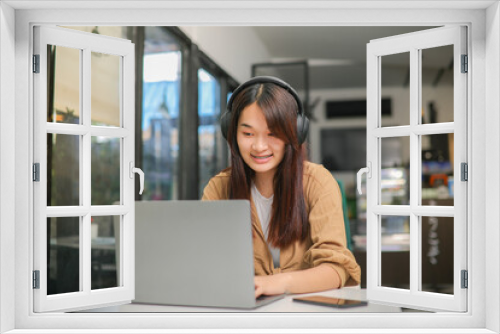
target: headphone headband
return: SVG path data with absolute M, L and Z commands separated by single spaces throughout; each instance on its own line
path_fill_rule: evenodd
M 304 113 L 303 105 L 296 91 L 286 82 L 276 77 L 270 76 L 258 76 L 252 78 L 238 86 L 233 92 L 227 104 L 226 111 L 222 116 L 220 121 L 221 125 L 221 130 L 224 137 L 227 141 L 227 136 L 232 114 L 232 107 L 235 97 L 246 88 L 252 85 L 257 84 L 272 83 L 284 89 L 293 96 L 297 104 L 298 109 L 297 112 L 297 133 L 299 144 L 303 144 L 307 136 L 309 121 L 307 117 Z

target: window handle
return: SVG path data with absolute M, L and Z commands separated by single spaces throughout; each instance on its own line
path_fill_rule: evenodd
M 144 172 L 139 168 L 134 167 L 134 164 L 132 160 L 129 164 L 129 171 L 130 171 L 129 175 L 131 179 L 134 179 L 134 173 L 135 173 L 139 174 L 140 180 L 140 189 L 139 194 L 143 195 L 142 194 L 144 189 Z
M 357 189 L 359 194 L 362 194 L 362 190 L 361 187 L 362 183 L 361 178 L 362 174 L 367 173 L 367 177 L 370 178 L 371 178 L 371 162 L 368 162 L 368 166 L 364 168 L 361 168 L 357 173 Z

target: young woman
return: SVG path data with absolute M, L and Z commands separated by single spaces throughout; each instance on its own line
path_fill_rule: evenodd
M 287 293 L 307 293 L 359 284 L 361 272 L 352 253 L 347 249 L 340 191 L 337 183 L 329 171 L 322 166 L 304 161 L 303 143 L 307 135 L 308 121 L 303 112 L 301 103 L 295 91 L 286 83 L 275 77 L 256 77 L 244 83 L 235 90 L 228 104 L 228 110 L 221 120 L 221 128 L 231 150 L 231 167 L 212 178 L 204 190 L 203 200 L 246 199 L 251 200 L 255 277 L 255 296 Z

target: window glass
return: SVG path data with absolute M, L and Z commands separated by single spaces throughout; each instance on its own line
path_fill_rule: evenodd
M 211 177 L 215 175 L 220 167 L 217 159 L 220 148 L 220 124 L 219 120 L 220 116 L 220 85 L 216 78 L 204 69 L 198 69 L 198 107 L 199 125 L 198 129 L 199 147 L 199 176 L 200 196 Z
M 381 205 L 409 205 L 410 195 L 410 189 L 409 174 L 410 170 L 409 163 L 409 137 L 391 137 L 389 138 L 381 138 Z
M 53 218 L 47 218 L 47 234 L 49 247 L 47 257 L 47 295 L 66 293 L 80 291 L 80 217 L 55 217 Z
M 380 57 L 381 67 L 381 85 L 380 105 L 381 127 L 410 125 L 410 52 L 403 53 L 388 55 Z M 397 95 L 398 99 L 387 99 L 387 96 Z
M 168 200 L 177 199 L 179 140 L 179 120 L 181 85 L 181 67 L 182 59 L 179 42 L 162 27 L 145 27 L 144 57 L 143 62 L 142 139 L 143 161 L 142 168 L 145 174 L 145 184 L 142 199 L 147 200 Z
M 454 206 L 454 134 L 435 134 L 433 135 L 425 135 L 421 136 L 422 157 L 422 205 L 438 206 Z
M 47 122 L 51 122 L 75 124 L 80 124 L 80 63 L 81 50 L 52 45 L 47 45 L 47 69 L 48 73 L 47 78 Z
M 454 62 L 453 44 L 434 48 L 421 49 L 421 82 L 422 124 L 446 122 L 454 122 L 454 81 L 454 74 L 453 70 Z
M 91 94 L 92 98 L 91 103 L 91 124 L 105 126 L 120 126 L 121 112 L 121 103 L 120 99 L 121 93 L 121 89 L 120 85 L 121 79 L 121 57 L 113 55 L 95 52 L 91 52 Z
M 454 217 L 425 217 L 420 217 L 421 227 L 421 259 L 422 264 L 421 291 L 434 292 L 448 294 L 453 294 L 453 288 L 454 280 L 453 276 L 454 264 L 454 231 Z M 440 202 L 447 200 L 426 200 L 421 204 L 426 205 L 444 205 Z
M 92 184 L 91 191 L 91 205 L 106 205 L 119 204 L 120 200 L 120 162 L 121 140 L 118 138 L 111 138 L 107 137 L 93 136 L 91 140 L 91 180 Z
M 48 133 L 47 136 L 47 206 L 76 206 L 80 205 L 80 136 Z
M 91 218 L 91 289 L 100 289 L 120 286 L 119 281 L 120 231 L 120 216 L 96 216 Z
M 409 289 L 410 275 L 410 220 L 408 216 L 381 216 L 381 279 L 381 286 L 405 289 Z

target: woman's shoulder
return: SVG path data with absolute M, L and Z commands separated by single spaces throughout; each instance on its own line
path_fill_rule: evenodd
M 203 194 L 203 199 L 213 200 L 220 199 L 224 199 L 229 197 L 229 185 L 230 181 L 231 169 L 227 168 L 228 169 L 223 170 L 216 175 L 211 178 L 205 188 Z
M 305 161 L 304 164 L 304 175 L 311 177 L 320 178 L 333 178 L 333 176 L 329 170 L 328 170 L 321 164 L 314 163 L 309 161 Z
M 229 182 L 231 173 L 231 169 L 230 167 L 221 171 L 217 174 L 211 178 L 209 182 L 212 183 L 223 185 L 227 184 Z
M 323 165 L 314 163 L 313 162 L 305 161 L 304 164 L 304 181 L 306 184 L 318 186 L 322 188 L 326 187 L 330 187 L 337 184 L 337 183 L 331 172 L 324 167 Z
M 216 178 L 229 178 L 231 174 L 231 167 L 229 167 L 222 170 L 217 174 L 213 177 Z

